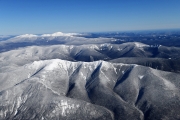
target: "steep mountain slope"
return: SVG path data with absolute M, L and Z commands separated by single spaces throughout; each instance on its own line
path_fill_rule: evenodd
M 13 68 L 1 68 L 0 78 L 0 119 L 92 119 L 105 119 L 109 120 L 111 119 L 118 120 L 123 119 L 134 120 L 167 119 L 176 120 L 180 119 L 179 111 L 180 107 L 179 100 L 180 102 L 180 90 L 179 92 L 180 84 L 180 75 L 175 73 L 165 72 L 137 65 L 130 65 L 119 63 L 111 63 L 102 61 L 90 62 L 70 62 L 58 59 L 53 60 L 35 61 L 35 62 Z
M 160 70 L 174 72 L 180 73 L 180 59 L 172 59 L 156 58 L 150 58 L 134 57 L 133 58 L 131 57 L 132 58 L 126 57 L 124 58 L 119 58 L 111 60 L 109 60 L 109 62 L 118 63 L 132 64 L 136 64 L 145 66 Z

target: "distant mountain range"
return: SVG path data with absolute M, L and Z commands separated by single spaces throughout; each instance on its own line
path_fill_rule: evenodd
M 134 41 L 124 40 L 115 37 L 87 37 L 87 34 L 70 33 L 66 33 L 56 32 L 58 33 L 38 35 L 28 34 L 10 37 L 4 37 L 0 43 L 0 120 L 32 120 L 80 120 L 136 120 L 179 120 L 180 118 L 180 59 L 180 48 L 177 46 L 175 47 L 157 44 L 151 40 L 151 44 L 145 44 L 147 40 Z M 130 39 L 134 38 L 131 35 Z

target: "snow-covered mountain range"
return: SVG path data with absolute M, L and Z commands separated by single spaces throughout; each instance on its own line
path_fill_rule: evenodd
M 0 41 L 0 120 L 26 120 L 24 119 L 32 120 L 78 120 L 154 120 L 179 120 L 180 116 L 179 112 L 180 108 L 180 63 L 180 47 L 171 47 L 159 45 L 154 47 L 149 45 L 138 42 L 128 42 L 121 44 L 113 44 L 114 38 L 88 38 L 77 36 L 80 34 L 74 33 L 64 33 L 59 32 L 51 34 L 36 35 L 28 34 L 12 37 L 7 40 Z

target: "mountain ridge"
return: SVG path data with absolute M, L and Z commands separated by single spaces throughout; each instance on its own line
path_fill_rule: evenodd
M 142 36 L 138 34 L 121 34 L 117 33 L 113 34 L 101 34 L 103 35 L 94 34 L 86 35 L 82 34 L 66 33 L 56 32 L 58 33 L 39 35 L 28 34 L 17 36 L 6 36 L 1 38 L 0 45 L 0 120 L 22 120 L 27 119 L 32 120 L 55 120 L 59 119 L 66 120 L 100 120 L 98 119 L 107 120 L 155 120 L 159 119 L 172 120 L 179 120 L 180 98 L 180 66 L 179 62 L 180 58 L 180 47 L 170 47 L 154 43 L 153 40 L 158 41 L 169 38 L 179 40 L 171 35 L 161 37 L 144 34 Z M 138 38 L 142 38 L 149 41 L 139 42 Z M 154 44 L 143 44 L 147 42 Z M 137 40 L 135 43 L 133 40 Z
M 116 63 L 120 62 L 130 64 L 134 64 L 143 65 L 149 67 L 150 67 L 161 70 L 174 72 L 179 73 L 180 69 L 179 63 L 180 57 L 179 58 L 180 52 L 180 48 L 176 47 L 172 48 L 173 47 L 158 46 L 160 47 L 152 47 L 144 44 L 140 44 L 135 42 L 136 43 L 125 43 L 120 45 L 114 44 L 106 44 L 108 43 L 103 44 L 95 45 L 97 44 L 81 45 L 60 45 L 38 46 L 32 46 L 21 48 L 19 48 L 15 50 L 11 50 L 6 52 L 2 52 L 0 55 L 0 61 L 3 61 L 1 65 L 2 66 L 10 64 L 21 65 L 26 64 L 24 63 L 32 62 L 35 60 L 41 60 L 56 59 L 61 59 L 71 61 L 84 61 L 86 62 L 102 60 L 112 62 L 116 62 Z
M 163 104 L 167 107 L 168 104 L 173 106 L 174 110 L 180 108 L 180 105 L 174 106 L 173 102 L 180 100 L 179 87 L 180 89 L 178 78 L 179 74 L 167 72 L 160 71 L 153 69 L 137 65 L 131 65 L 119 63 L 111 63 L 103 61 L 89 62 L 73 62 L 56 59 L 54 60 L 36 61 L 32 63 L 27 64 L 18 68 L 10 73 L 1 73 L 0 77 L 11 81 L 15 78 L 17 80 L 22 79 L 10 87 L 5 89 L 1 89 L 1 96 L 0 103 L 4 103 L 7 99 L 10 105 L 11 104 L 14 106 L 21 104 L 21 108 L 12 108 L 18 111 L 16 112 L 18 113 L 10 115 L 9 112 L 14 112 L 14 110 L 12 111 L 4 104 L 4 110 L 9 111 L 8 113 L 12 119 L 19 118 L 24 119 L 33 119 L 30 116 L 26 116 L 20 117 L 23 113 L 23 106 L 30 107 L 29 105 L 30 103 L 24 106 L 23 102 L 17 103 L 12 103 L 8 100 L 11 99 L 11 95 L 7 95 L 9 92 L 15 95 L 15 100 L 17 99 L 16 96 L 19 96 L 20 91 L 21 100 L 27 95 L 27 99 L 25 101 L 29 99 L 32 101 L 36 101 L 39 107 L 40 101 L 38 102 L 35 97 L 29 95 L 36 95 L 40 99 L 49 99 L 44 96 L 44 88 L 53 93 L 48 93 L 51 97 L 52 100 L 57 98 L 55 96 L 57 95 L 64 100 L 76 101 L 75 104 L 82 100 L 93 105 L 101 106 L 111 111 L 108 118 L 105 114 L 107 111 L 106 110 L 103 112 L 101 117 L 105 119 L 146 119 L 151 118 L 151 119 L 163 117 L 168 117 L 173 119 L 178 117 L 176 111 L 164 114 L 162 111 L 164 110 L 166 111 L 164 107 L 160 106 L 162 103 L 158 101 L 159 98 L 163 98 Z M 149 94 L 148 104 L 152 105 L 152 109 L 158 106 L 162 114 L 153 114 L 154 112 L 158 112 L 154 109 L 151 115 L 146 115 L 146 110 L 143 105 L 147 100 L 143 98 Z M 61 115 L 59 114 L 62 118 L 73 115 L 75 114 L 66 112 L 72 108 L 67 107 L 65 111 L 59 107 Z M 47 119 L 49 118 L 47 116 L 43 116 L 41 112 L 37 114 L 32 112 L 31 116 L 39 116 L 33 118 L 36 119 L 42 116 Z M 31 93 L 22 92 L 28 90 L 19 90 L 18 94 L 16 91 L 21 88 L 26 89 L 30 89 Z M 16 71 L 24 71 L 23 73 L 24 75 L 19 76 L 19 73 Z M 109 118 L 111 113 L 113 111 L 114 117 Z M 0 119 L 4 119 L 7 117 L 3 114 Z M 7 88 L 6 82 L 0 86 L 6 86 Z M 12 79 L 8 74 L 15 76 Z M 169 78 L 174 75 L 176 79 Z M 48 114 L 52 115 L 51 111 L 49 111 Z M 152 77 L 157 79 L 150 80 Z M 78 104 L 82 107 L 83 107 L 83 104 Z M 96 117 L 96 114 L 90 117 Z M 83 119 L 85 119 L 81 116 L 77 116 Z M 163 96 L 160 92 L 164 92 Z M 108 103 L 110 99 L 112 103 Z M 38 108 L 33 108 L 34 111 Z M 138 95 L 142 93 L 142 90 L 144 94 Z M 21 78 L 18 79 L 17 75 Z M 168 74 L 168 80 L 166 79 Z M 5 80 L 1 79 L 1 82 Z M 162 87 L 156 87 L 160 85 Z M 154 90 L 153 94 L 151 90 Z M 106 95 L 106 99 L 102 99 L 105 97 Z M 40 109 L 44 109 L 41 106 Z M 154 97 L 154 92 L 156 93 Z M 100 110 L 99 108 L 95 110 Z M 65 114 L 68 116 L 63 116 Z M 174 117 L 171 116 L 172 113 Z M 39 96 L 43 95 L 43 97 Z M 62 96 L 66 96 L 65 98 Z M 85 116 L 88 114 L 84 114 Z M 68 99 L 71 98 L 72 100 Z M 54 112 L 57 113 L 58 111 Z

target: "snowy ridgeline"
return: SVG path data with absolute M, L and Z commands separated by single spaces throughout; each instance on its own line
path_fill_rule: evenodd
M 142 119 L 148 117 L 152 119 L 159 117 L 158 116 L 171 118 L 172 114 L 176 118 L 178 118 L 178 110 L 180 108 L 179 104 L 176 104 L 180 99 L 179 87 L 180 81 L 179 82 L 180 75 L 178 74 L 160 71 L 153 69 L 133 64 L 131 65 L 119 63 L 111 63 L 102 61 L 90 62 L 73 62 L 57 59 L 52 60 L 48 60 L 34 61 L 33 63 L 29 63 L 23 66 L 17 66 L 14 70 L 12 66 L 0 68 L 1 72 L 4 70 L 0 75 L 1 79 L 0 109 L 0 118 L 3 119 L 65 119 L 69 118 L 78 119 L 130 119 Z M 146 116 L 145 112 L 148 108 L 152 110 L 151 116 Z M 160 112 L 159 115 L 155 114 L 156 112 Z M 145 106 L 144 102 L 149 102 Z M 169 104 L 174 107 L 169 108 Z M 170 108 L 171 112 L 167 113 Z M 154 109 L 157 107 L 158 105 L 158 109 Z
M 115 39 L 111 38 L 100 38 L 102 37 L 96 38 L 88 38 L 82 37 L 80 33 L 69 33 L 55 32 L 57 33 L 49 34 L 36 35 L 32 34 L 27 34 L 16 36 L 6 37 L 0 36 L 1 43 L 0 44 L 1 45 L 11 44 L 11 45 L 17 43 L 27 43 L 23 45 L 30 46 L 33 44 L 36 45 L 45 45 L 49 44 L 49 45 L 57 43 L 57 44 L 60 43 L 74 44 L 86 44 L 84 43 L 90 44 L 92 41 L 92 43 L 96 43 L 100 42 L 102 43 L 106 42 L 110 42 Z M 36 44 L 37 43 L 39 44 Z

